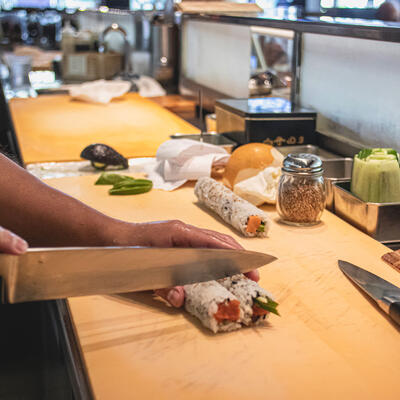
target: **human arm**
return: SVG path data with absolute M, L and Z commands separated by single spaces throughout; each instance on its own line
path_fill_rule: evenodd
M 146 223 L 129 223 L 109 217 L 73 198 L 45 184 L 0 154 L 0 225 L 26 239 L 31 247 L 40 246 L 48 247 L 57 246 L 123 246 L 127 245 L 167 247 L 205 247 L 235 249 L 243 248 L 230 236 L 216 232 L 198 228 L 179 221 L 165 221 Z M 179 306 L 183 302 L 183 295 L 179 293 L 179 300 L 173 304 Z M 168 297 L 169 292 L 162 292 Z

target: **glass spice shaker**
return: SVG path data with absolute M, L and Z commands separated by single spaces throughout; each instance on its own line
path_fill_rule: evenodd
M 293 153 L 288 155 L 283 162 L 282 174 L 279 182 L 277 202 L 277 210 L 282 222 L 292 225 L 301 226 L 313 225 L 319 223 L 323 211 L 325 207 L 325 202 L 326 198 L 322 164 L 320 158 L 315 155 L 306 153 L 301 153 L 297 154 Z

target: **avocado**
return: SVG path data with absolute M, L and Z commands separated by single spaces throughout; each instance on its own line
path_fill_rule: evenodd
M 94 168 L 103 170 L 110 166 L 119 167 L 118 169 L 128 169 L 128 160 L 111 147 L 105 144 L 97 143 L 96 144 L 92 144 L 84 148 L 79 157 L 89 160 Z

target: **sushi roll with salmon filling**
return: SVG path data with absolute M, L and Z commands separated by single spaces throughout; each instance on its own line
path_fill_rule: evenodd
M 240 322 L 247 326 L 262 323 L 270 313 L 279 314 L 277 310 L 278 303 L 274 302 L 272 295 L 253 281 L 242 274 L 238 274 L 231 277 L 225 278 L 219 281 L 217 281 L 240 301 L 241 313 L 241 318 Z
M 240 320 L 242 319 L 242 313 L 239 300 L 229 291 L 216 281 L 210 281 L 208 282 L 198 283 L 184 286 L 185 294 L 185 309 L 191 314 L 199 319 L 203 325 L 211 330 L 215 333 L 220 332 L 232 331 L 241 328 Z
M 226 222 L 238 230 L 246 237 L 266 237 L 270 228 L 271 222 L 267 214 L 252 204 L 238 196 L 225 186 L 211 178 L 205 177 L 199 179 L 195 187 L 195 194 L 200 202 L 216 213 Z

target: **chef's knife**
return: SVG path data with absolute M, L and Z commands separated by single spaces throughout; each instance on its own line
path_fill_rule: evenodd
M 161 288 L 223 278 L 241 272 L 246 272 L 274 261 L 276 258 L 267 254 L 242 250 L 177 248 L 127 247 L 93 247 L 89 248 L 40 248 L 30 249 L 24 254 L 19 256 L 0 254 L 0 275 L 2 283 L 2 302 L 13 303 L 40 300 L 45 300 L 96 294 L 108 294 Z
M 398 324 L 400 325 L 400 288 L 377 276 L 372 273 L 365 270 L 345 261 L 339 260 L 339 266 L 343 273 L 365 292 L 376 301 L 379 306 Z

